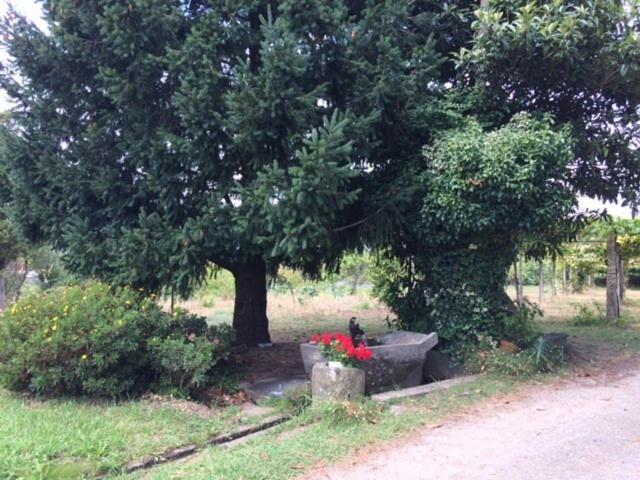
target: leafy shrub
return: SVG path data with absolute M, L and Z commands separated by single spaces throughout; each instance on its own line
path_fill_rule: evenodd
M 190 390 L 200 387 L 205 384 L 207 373 L 212 367 L 211 362 L 214 357 L 215 346 L 203 337 L 198 337 L 189 342 L 185 342 L 184 337 L 179 334 L 171 337 L 162 339 L 157 337 L 152 338 L 149 343 L 149 348 L 151 355 L 154 369 L 161 374 L 157 390 L 162 392 L 181 395 Z
M 489 337 L 481 337 L 478 345 L 467 352 L 465 363 L 465 368 L 474 373 L 481 373 L 519 377 L 525 377 L 540 373 L 545 373 L 553 371 L 560 367 L 564 361 L 564 355 L 561 349 L 548 342 L 543 336 L 538 336 L 531 347 L 514 353 L 498 348 L 497 343 Z
M 531 347 L 541 335 L 541 330 L 535 322 L 535 319 L 542 316 L 541 310 L 533 304 L 529 304 L 519 308 L 514 314 L 504 314 L 497 323 L 494 335 L 498 338 L 510 341 L 516 344 L 520 349 Z
M 93 282 L 77 286 L 55 288 L 40 295 L 27 297 L 16 304 L 0 318 L 0 383 L 12 389 L 52 395 L 93 395 L 113 397 L 144 390 L 155 384 L 192 388 L 202 385 L 204 369 L 210 369 L 224 352 L 226 341 L 215 338 L 217 330 L 211 330 L 203 319 L 179 310 L 173 315 L 163 312 L 153 300 L 142 298 L 141 294 L 129 288 L 111 290 L 107 285 Z M 168 368 L 169 358 L 176 360 L 179 351 L 187 354 L 178 366 L 179 373 Z
M 592 308 L 586 305 L 576 305 L 577 313 L 571 318 L 570 323 L 576 326 L 599 326 L 608 324 L 604 310 L 599 304 L 594 303 Z
M 540 372 L 550 372 L 558 368 L 564 361 L 564 352 L 562 348 L 549 342 L 544 336 L 538 337 L 530 351 L 530 356 L 537 371 Z

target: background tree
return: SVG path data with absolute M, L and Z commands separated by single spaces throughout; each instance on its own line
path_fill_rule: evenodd
M 7 165 L 0 163 L 0 310 L 4 310 L 6 305 L 6 288 L 5 275 L 4 271 L 11 262 L 17 259 L 24 250 L 24 244 L 16 235 L 14 226 L 8 217 L 8 208 L 11 201 L 11 188 L 8 176 Z M 5 152 L 7 138 L 3 133 L 4 126 L 8 122 L 9 118 L 8 112 L 0 114 L 0 158 Z

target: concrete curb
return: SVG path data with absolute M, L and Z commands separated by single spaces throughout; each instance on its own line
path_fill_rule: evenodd
M 371 400 L 378 402 L 384 402 L 401 399 L 423 396 L 433 392 L 450 388 L 472 382 L 480 377 L 477 375 L 469 375 L 432 383 L 404 389 L 385 392 L 377 394 L 371 396 Z

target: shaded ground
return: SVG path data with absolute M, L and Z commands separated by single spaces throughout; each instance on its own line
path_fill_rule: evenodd
M 368 454 L 354 462 L 333 466 L 304 476 L 305 480 L 359 479 L 466 480 L 502 479 L 537 480 L 541 478 L 584 480 L 588 479 L 615 480 L 640 478 L 640 416 L 637 407 L 640 396 L 640 361 L 637 356 L 609 361 L 607 370 L 599 373 L 583 372 L 582 376 L 550 386 L 530 390 L 521 398 L 498 405 L 486 405 L 484 409 L 445 424 L 436 429 L 422 429 L 402 442 Z

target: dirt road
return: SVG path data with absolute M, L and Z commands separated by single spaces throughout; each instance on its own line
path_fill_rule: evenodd
M 627 373 L 594 378 L 585 378 L 555 386 L 530 391 L 520 399 L 450 422 L 437 429 L 426 429 L 398 443 L 360 458 L 357 464 L 347 463 L 324 469 L 310 476 L 305 476 L 305 480 L 512 480 L 640 480 L 640 367 Z

